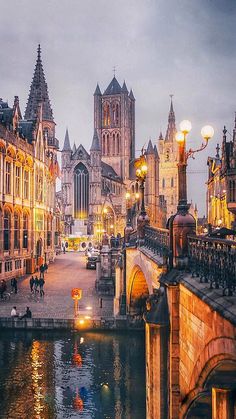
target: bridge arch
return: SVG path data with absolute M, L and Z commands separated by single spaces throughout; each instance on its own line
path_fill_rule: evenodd
M 128 296 L 127 303 L 128 301 L 128 312 L 133 315 L 137 314 L 142 314 L 146 299 L 152 293 L 152 289 L 151 284 L 148 284 L 148 281 L 143 271 L 139 265 L 135 265 L 132 271 L 129 279 Z
M 236 358 L 235 354 L 236 350 L 236 344 L 233 338 L 221 337 L 212 340 L 207 344 L 196 362 L 190 382 L 190 392 L 185 398 L 180 411 L 180 417 L 190 419 L 197 416 L 200 410 L 205 417 L 211 417 L 211 391 L 212 387 L 223 386 L 231 389 L 235 392 L 236 388 Z M 231 376 L 229 376 L 229 371 L 231 372 Z

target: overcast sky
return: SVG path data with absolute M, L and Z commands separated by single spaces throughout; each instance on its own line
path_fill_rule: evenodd
M 189 162 L 189 189 L 188 197 L 198 204 L 201 216 L 205 211 L 205 183 L 207 176 L 207 168 L 206 161 L 209 154 L 214 155 L 217 142 L 221 142 L 223 124 L 232 133 L 236 103 L 235 85 L 236 53 L 236 0 L 230 0 L 34 0 L 0 0 L 0 96 L 12 104 L 14 95 L 19 95 L 22 112 L 24 112 L 35 63 L 37 44 L 41 43 L 43 64 L 57 128 L 57 136 L 62 146 L 66 127 L 68 126 L 71 143 L 82 144 L 89 150 L 93 133 L 93 94 L 98 81 L 103 92 L 113 77 L 113 66 L 117 66 L 116 77 L 121 84 L 125 78 L 128 87 L 133 89 L 136 100 L 136 153 L 149 138 L 156 140 L 161 129 L 165 134 L 169 105 L 169 93 L 175 94 L 173 100 L 177 123 L 184 119 L 190 119 L 194 128 L 189 136 L 189 146 L 201 144 L 200 130 L 203 125 L 212 124 L 215 130 L 215 136 L 207 150 L 198 155 L 195 160 Z

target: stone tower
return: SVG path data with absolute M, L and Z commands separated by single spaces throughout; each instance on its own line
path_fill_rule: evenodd
M 102 182 L 101 175 L 101 148 L 98 135 L 95 128 L 92 144 L 90 150 L 91 170 L 90 183 L 89 216 L 89 225 L 90 223 L 89 233 L 92 234 L 94 233 L 94 227 L 98 225 L 102 222 L 99 218 L 101 215 L 102 210 L 101 207 L 101 180 Z
M 165 139 L 161 132 L 158 141 L 159 156 L 160 160 L 159 169 L 160 169 L 159 176 L 160 180 L 159 185 L 159 191 L 160 195 L 163 195 L 166 201 L 167 211 L 167 219 L 172 215 L 176 213 L 178 200 L 178 178 L 177 155 L 177 144 L 175 139 L 176 129 L 174 108 L 173 110 L 172 94 L 171 97 L 170 110 L 169 112 L 167 129 Z
M 101 156 L 103 161 L 113 167 L 118 176 L 119 176 L 125 181 L 130 177 L 130 163 L 133 161 L 135 152 L 135 99 L 132 90 L 129 93 L 125 81 L 121 87 L 114 75 L 112 80 L 102 95 L 98 84 L 94 94 L 94 127 L 97 131 L 100 140 L 101 152 Z
M 64 143 L 61 155 L 61 162 L 62 160 L 61 167 L 61 174 L 62 196 L 62 203 L 64 211 L 66 216 L 71 212 L 72 197 L 71 184 L 71 180 L 69 175 L 69 171 L 72 153 L 69 136 L 68 129 L 66 129 Z

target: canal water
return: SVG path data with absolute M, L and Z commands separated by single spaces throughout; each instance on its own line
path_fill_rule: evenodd
M 16 331 L 0 331 L 0 419 L 65 419 L 69 418 L 98 419 L 145 419 L 145 359 L 144 336 L 142 332 L 122 333 L 67 333 Z

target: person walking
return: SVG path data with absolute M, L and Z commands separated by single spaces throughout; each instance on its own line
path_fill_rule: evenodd
M 12 318 L 19 317 L 19 314 L 17 313 L 16 306 L 14 306 L 11 311 L 11 316 Z
M 13 294 L 14 290 L 14 282 L 15 278 L 11 278 L 11 291 Z
M 40 297 L 43 297 L 45 293 L 44 294 L 44 289 L 43 289 L 45 282 L 45 280 L 41 277 L 39 280 L 40 293 Z
M 30 286 L 30 290 L 32 294 L 33 292 L 34 282 L 34 278 L 32 274 L 32 277 L 31 277 L 29 282 Z
M 38 288 L 39 284 L 39 280 L 37 276 L 35 276 L 34 283 L 34 289 L 35 295 L 38 291 L 39 293 Z
M 12 287 L 13 285 L 14 293 L 17 294 L 18 288 L 18 283 L 16 278 L 13 278 Z
M 5 291 L 6 292 L 7 287 L 6 282 L 5 280 L 1 280 L 0 287 L 0 298 L 3 299 L 3 295 Z
M 26 308 L 26 313 L 20 317 L 20 319 L 27 318 L 32 318 L 32 313 L 29 307 Z

